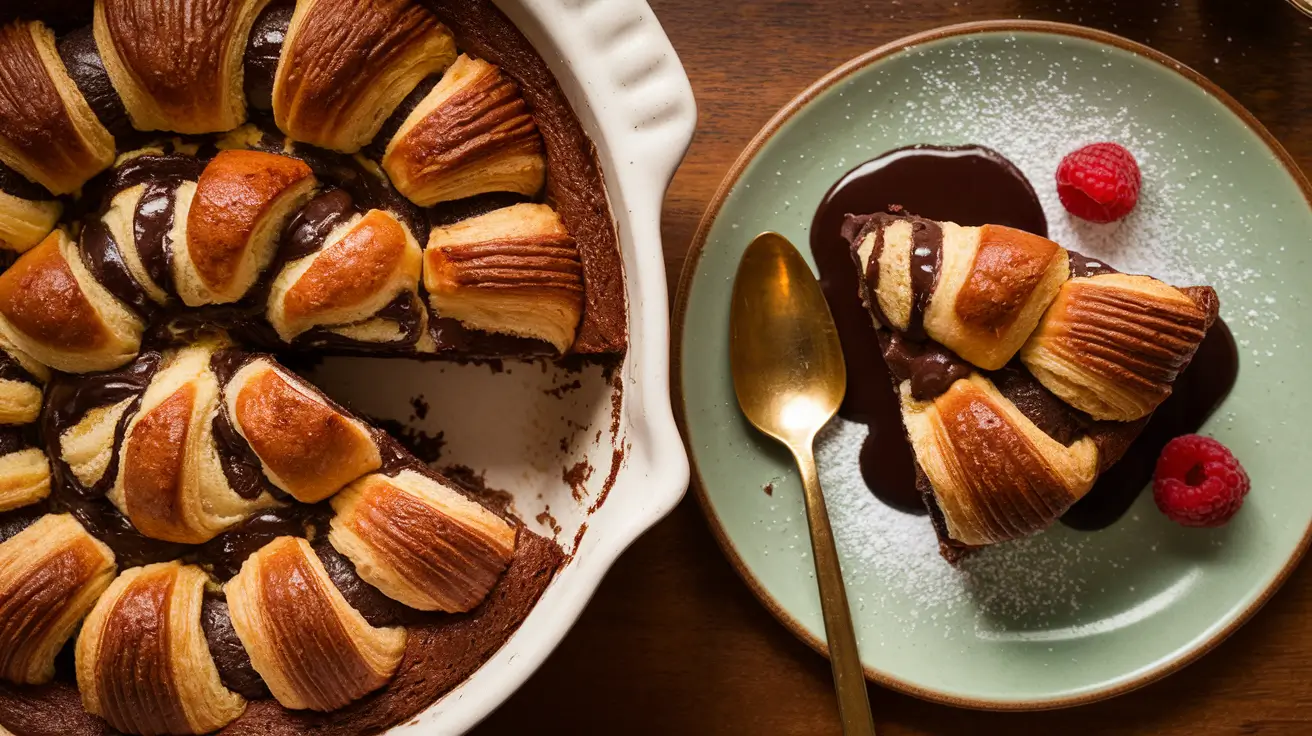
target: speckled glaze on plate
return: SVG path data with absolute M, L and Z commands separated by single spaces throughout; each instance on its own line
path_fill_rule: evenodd
M 904 39 L 856 58 L 810 87 L 767 124 L 726 177 L 701 224 L 682 277 L 675 313 L 674 366 L 676 408 L 694 464 L 694 487 L 722 548 L 759 599 L 794 633 L 823 654 L 825 647 L 798 479 L 787 454 L 748 425 L 734 402 L 728 363 L 728 317 L 731 280 L 739 257 L 755 233 L 777 229 L 808 255 L 810 217 L 828 187 L 850 168 L 884 151 L 909 144 L 980 144 L 998 149 L 1019 165 L 1039 190 L 1054 239 L 1127 270 L 1152 273 L 1177 283 L 1212 283 L 1240 346 L 1241 367 L 1236 390 L 1202 430 L 1234 448 L 1254 482 L 1241 514 L 1223 530 L 1188 530 L 1164 519 L 1146 492 L 1118 523 L 1091 534 L 1056 526 L 1035 538 L 993 549 L 956 571 L 935 558 L 928 520 L 883 508 L 851 476 L 862 428 L 837 422 L 821 440 L 821 463 L 867 676 L 872 681 L 931 700 L 985 709 L 1042 709 L 1082 704 L 1126 692 L 1173 672 L 1211 649 L 1256 612 L 1300 561 L 1312 531 L 1312 455 L 1303 451 L 1312 393 L 1304 384 L 1312 347 L 1304 336 L 1312 323 L 1312 186 L 1270 134 L 1234 100 L 1195 72 L 1153 50 L 1109 34 L 1062 24 L 1003 21 L 947 27 Z M 1069 219 L 1057 204 L 1050 180 L 1062 153 L 1094 140 L 1121 140 L 1139 157 L 1146 183 L 1138 211 L 1120 225 L 1092 226 Z

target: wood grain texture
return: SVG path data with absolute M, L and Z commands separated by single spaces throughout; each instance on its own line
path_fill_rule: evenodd
M 667 196 L 662 230 L 671 294 L 702 211 L 738 153 L 776 110 L 826 71 L 862 52 L 905 35 L 954 22 L 1006 18 L 1064 21 L 1098 27 L 1155 47 L 1209 76 L 1255 114 L 1287 148 L 1306 171 L 1312 171 L 1312 22 L 1280 0 L 844 0 L 649 0 L 685 65 L 697 95 L 701 119 L 697 137 Z M 579 734 L 840 734 L 828 663 L 795 639 L 757 603 L 717 548 L 692 497 L 623 556 L 561 647 L 512 699 L 474 732 L 483 736 L 532 732 L 556 722 Z M 880 688 L 869 688 L 880 736 L 947 734 L 1122 734 L 1279 736 L 1312 733 L 1312 566 L 1303 565 L 1258 616 L 1202 660 L 1165 680 L 1113 700 L 1069 710 L 1022 714 L 979 713 L 935 705 Z

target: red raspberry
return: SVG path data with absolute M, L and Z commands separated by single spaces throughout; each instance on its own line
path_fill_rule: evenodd
M 1141 185 L 1141 174 L 1133 155 L 1123 147 L 1114 143 L 1095 143 L 1083 147 L 1065 156 L 1058 167 L 1056 177 L 1058 196 L 1065 207 L 1072 215 L 1097 223 L 1109 223 L 1126 216 L 1136 205 Z
M 1250 480 L 1241 465 L 1226 447 L 1214 439 L 1197 435 L 1185 435 L 1173 439 L 1163 450 L 1156 465 L 1153 488 L 1156 505 L 1167 517 L 1183 525 L 1193 527 L 1217 527 L 1225 524 L 1236 514 L 1250 488 Z

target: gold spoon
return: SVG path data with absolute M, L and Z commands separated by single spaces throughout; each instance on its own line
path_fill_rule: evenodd
M 790 448 L 800 469 L 830 659 L 846 736 L 874 736 L 875 732 L 836 547 L 818 477 L 813 448 L 815 435 L 838 410 L 845 392 L 846 371 L 836 328 L 818 283 L 797 249 L 784 236 L 769 231 L 758 236 L 748 247 L 738 267 L 732 295 L 730 348 L 732 373 L 738 402 L 750 423 Z

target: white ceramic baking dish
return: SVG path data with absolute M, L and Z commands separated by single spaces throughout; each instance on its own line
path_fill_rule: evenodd
M 574 373 L 535 364 L 506 363 L 503 367 L 363 359 L 329 359 L 314 371 L 316 383 L 370 415 L 395 418 L 423 431 L 444 433 L 441 464 L 458 463 L 484 473 L 488 486 L 512 492 L 515 512 L 541 534 L 555 537 L 572 559 L 557 575 L 520 629 L 478 672 L 412 721 L 388 732 L 396 736 L 462 733 L 502 703 L 539 666 L 568 631 L 619 554 L 672 509 L 685 493 L 689 478 L 687 458 L 672 417 L 668 375 L 668 302 L 660 232 L 660 215 L 665 191 L 691 140 L 697 117 L 690 83 L 666 35 L 645 0 L 496 0 L 549 64 L 597 148 L 622 248 L 627 288 L 630 346 L 619 375 L 608 380 L 597 367 Z M 624 456 L 613 471 L 616 445 Z

